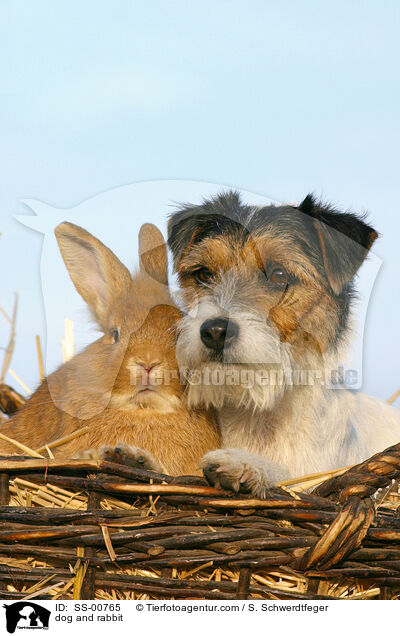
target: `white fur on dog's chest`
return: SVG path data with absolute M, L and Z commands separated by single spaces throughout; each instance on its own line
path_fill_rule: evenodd
M 318 441 L 318 436 L 311 434 L 309 426 L 301 426 L 301 422 L 285 422 L 286 426 L 282 427 L 282 420 L 279 427 L 275 427 L 273 419 L 274 414 L 267 412 L 258 412 L 254 413 L 249 411 L 230 408 L 222 408 L 218 413 L 218 421 L 220 426 L 223 448 L 241 448 L 248 452 L 259 456 L 266 460 L 285 466 L 292 476 L 315 472 L 322 470 L 321 465 L 329 462 L 328 458 L 321 457 L 321 447 Z
M 315 390 L 312 397 L 305 388 L 299 395 L 297 400 L 290 399 L 290 407 L 284 402 L 275 411 L 252 411 L 230 407 L 221 408 L 217 413 L 222 437 L 222 445 L 226 448 L 240 448 L 286 467 L 292 477 L 331 469 L 357 463 L 391 445 L 400 441 L 400 412 L 376 399 L 357 392 L 353 393 L 345 390 L 328 391 L 321 393 L 318 400 Z

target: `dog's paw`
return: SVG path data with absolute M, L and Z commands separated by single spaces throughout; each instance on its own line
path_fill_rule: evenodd
M 147 451 L 121 443 L 114 446 L 103 446 L 97 449 L 90 449 L 77 453 L 73 458 L 80 459 L 94 459 L 112 462 L 122 464 L 126 466 L 160 472 L 164 472 L 158 461 Z
M 233 449 L 219 449 L 208 453 L 201 459 L 201 465 L 205 477 L 210 485 L 234 492 L 250 493 L 259 498 L 265 497 L 268 489 L 274 487 L 276 482 L 287 477 L 288 471 L 283 467 L 241 450 Z

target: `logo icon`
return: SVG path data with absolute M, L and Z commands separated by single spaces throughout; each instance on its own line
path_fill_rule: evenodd
M 27 601 L 20 601 L 7 605 L 3 605 L 6 613 L 6 628 L 8 633 L 13 634 L 16 629 L 48 629 L 49 621 L 51 611 L 35 603 Z

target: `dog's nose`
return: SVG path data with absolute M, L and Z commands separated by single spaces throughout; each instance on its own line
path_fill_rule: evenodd
M 234 322 L 230 321 L 226 318 L 207 319 L 200 327 L 200 336 L 202 341 L 206 347 L 218 351 L 222 351 L 224 347 L 226 348 L 230 346 L 237 337 L 239 332 L 239 326 Z

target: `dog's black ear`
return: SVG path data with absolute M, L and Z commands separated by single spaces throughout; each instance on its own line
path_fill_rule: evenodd
M 172 252 L 175 266 L 179 263 L 184 253 L 190 246 L 199 229 L 199 215 L 194 212 L 194 209 L 186 208 L 173 214 L 168 221 L 168 244 Z
M 353 278 L 361 265 L 372 245 L 379 234 L 361 218 L 351 213 L 341 213 L 315 200 L 314 196 L 308 194 L 298 209 L 312 218 L 313 225 L 317 233 L 327 278 L 332 289 L 337 296 Z
M 179 263 L 184 255 L 194 243 L 198 243 L 207 236 L 221 234 L 233 228 L 241 228 L 249 210 L 247 206 L 242 205 L 239 192 L 232 190 L 228 190 L 206 199 L 199 205 L 185 205 L 171 216 L 168 225 L 168 244 L 173 254 L 175 266 Z

